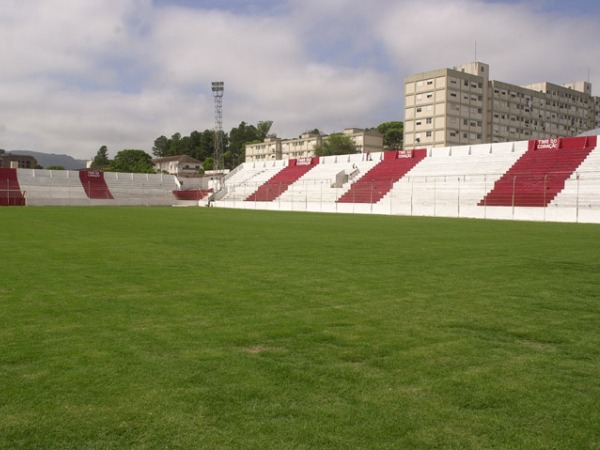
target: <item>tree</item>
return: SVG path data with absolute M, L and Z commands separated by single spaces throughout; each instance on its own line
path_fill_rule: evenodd
M 107 148 L 104 144 L 98 151 L 91 164 L 91 168 L 105 167 L 109 165 L 110 161 L 108 157 L 108 152 Z
M 184 154 L 183 146 L 184 142 L 182 140 L 181 134 L 178 132 L 174 134 L 173 134 L 170 140 L 170 143 L 168 152 L 168 156 L 174 156 Z
M 401 149 L 403 146 L 403 122 L 399 121 L 389 121 L 381 124 L 377 126 L 377 130 L 383 135 L 384 139 L 384 147 L 388 149 Z
M 204 156 L 202 155 L 203 151 L 203 134 L 197 131 L 193 131 L 188 138 L 186 154 L 198 160 L 203 161 L 208 155 Z
M 214 143 L 215 135 L 212 130 L 207 129 L 200 135 L 202 136 L 200 148 L 198 156 L 195 157 L 202 161 L 214 155 Z
M 205 172 L 214 169 L 214 161 L 213 157 L 209 157 L 205 159 L 203 165 L 203 169 Z
M 169 140 L 166 136 L 162 135 L 156 139 L 155 138 L 154 145 L 152 151 L 154 156 L 159 157 L 164 157 L 168 156 L 170 144 Z
M 238 127 L 231 130 L 229 134 L 229 140 L 227 149 L 224 153 L 224 160 L 226 168 L 232 169 L 245 160 L 245 143 L 262 142 L 259 131 L 255 126 L 246 124 L 243 120 Z M 263 126 L 263 131 L 270 129 L 270 124 L 269 127 Z
M 115 172 L 146 173 L 155 173 L 151 160 L 151 156 L 142 150 L 132 149 L 126 149 L 117 153 L 110 165 L 110 170 Z
M 355 142 L 350 136 L 340 133 L 333 133 L 322 140 L 321 144 L 317 145 L 314 151 L 316 156 L 326 156 L 358 153 Z
M 401 149 L 403 145 L 403 133 L 401 129 L 396 128 L 388 129 L 384 135 L 384 144 L 387 148 L 392 149 Z
M 262 141 L 269 136 L 269 132 L 272 126 L 273 122 L 274 121 L 267 120 L 269 121 L 259 121 L 256 127 L 257 131 L 257 138 Z
M 65 167 L 63 166 L 57 165 L 53 165 L 48 167 L 47 166 L 47 170 L 65 170 Z

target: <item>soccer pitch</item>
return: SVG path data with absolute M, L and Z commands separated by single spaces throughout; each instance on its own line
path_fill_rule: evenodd
M 67 208 L 0 208 L 0 448 L 85 449 L 365 449 L 600 448 L 600 225 L 331 214 L 290 213 L 208 208 L 147 208 L 71 207 Z

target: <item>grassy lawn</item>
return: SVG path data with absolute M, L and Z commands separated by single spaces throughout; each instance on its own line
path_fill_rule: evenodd
M 210 208 L 64 208 L 1 208 L 0 217 L 0 448 L 53 449 L 75 448 L 96 449 L 432 449 L 599 449 L 600 444 L 600 226 L 593 225 L 245 211 Z

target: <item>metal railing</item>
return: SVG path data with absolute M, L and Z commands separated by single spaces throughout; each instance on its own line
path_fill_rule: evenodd
M 399 180 L 379 180 L 367 181 L 360 179 L 338 187 L 329 179 L 300 180 L 290 185 L 286 183 L 268 184 L 261 188 L 266 183 L 254 182 L 227 184 L 227 194 L 222 200 L 234 207 L 265 209 L 332 211 L 347 210 L 396 214 L 439 215 L 460 217 L 473 215 L 468 209 L 500 207 L 511 208 L 513 213 L 518 208 L 569 208 L 593 210 L 600 210 L 600 172 L 550 172 L 546 173 L 522 173 L 508 176 L 501 174 L 461 174 L 414 176 L 406 176 Z M 251 202 L 246 199 L 258 191 L 260 187 L 262 196 L 253 196 Z

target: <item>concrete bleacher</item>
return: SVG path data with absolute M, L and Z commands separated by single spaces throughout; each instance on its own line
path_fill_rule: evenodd
M 372 153 L 372 161 L 365 161 L 365 155 L 349 155 L 321 158 L 319 164 L 287 186 L 286 191 L 280 194 L 275 201 L 232 202 L 232 196 L 225 195 L 215 206 L 259 209 L 388 214 L 528 220 L 540 220 L 600 222 L 600 153 L 595 147 L 596 137 L 583 140 L 579 138 L 565 138 L 560 140 L 560 156 L 539 148 L 544 145 L 544 140 L 471 145 L 428 149 L 418 163 L 400 172 L 393 178 L 386 173 L 377 179 L 388 185 L 380 186 L 372 181 L 367 183 L 369 170 L 386 161 L 386 153 Z M 521 177 L 527 171 L 530 178 L 545 180 L 545 190 L 537 192 L 535 201 L 513 202 L 513 198 L 531 198 L 530 185 L 511 184 L 511 201 L 499 204 L 489 201 L 504 178 L 518 170 Z M 256 178 L 256 172 L 246 173 L 247 167 L 242 167 L 236 175 L 238 180 Z M 258 182 L 245 187 L 241 181 L 235 189 L 255 192 Z M 536 158 L 523 165 L 517 161 L 528 161 L 528 154 L 536 147 Z M 366 185 L 362 198 L 356 195 L 358 184 Z M 273 177 L 274 172 L 262 173 L 261 183 Z
M 343 194 L 337 201 L 341 203 L 378 203 L 392 188 L 394 183 L 405 175 L 425 158 L 426 154 L 426 150 L 395 151 L 385 152 L 381 161 L 353 183 L 348 191 Z
M 173 192 L 179 189 L 174 176 L 165 174 L 124 173 L 108 172 L 104 172 L 104 179 L 107 186 L 115 200 L 115 204 L 122 205 L 166 206 L 175 204 L 176 197 Z
M 91 199 L 113 199 L 112 194 L 104 179 L 104 173 L 100 171 L 90 170 L 88 171 L 80 171 L 79 174 L 80 180 L 86 194 Z
M 272 201 L 278 197 L 289 188 L 288 187 L 312 169 L 319 164 L 319 157 L 307 158 L 289 160 L 287 166 L 278 172 L 264 183 L 259 186 L 251 195 L 246 198 L 246 201 L 253 202 L 259 201 L 264 202 Z
M 349 190 L 353 182 L 358 179 L 380 161 L 367 158 L 361 154 L 348 155 L 320 157 L 320 163 L 289 186 L 287 190 L 278 197 L 278 201 L 285 202 L 303 201 L 309 203 L 335 202 L 339 197 Z
M 528 151 L 519 158 L 515 163 L 495 184 L 493 189 L 480 201 L 479 205 L 500 206 L 547 206 L 564 187 L 565 182 L 587 157 L 596 146 L 596 136 L 586 136 L 584 137 L 557 139 L 548 139 L 536 141 L 530 141 Z
M 18 177 L 26 196 L 27 205 L 32 206 L 73 206 L 88 205 L 90 200 L 81 182 L 79 171 L 62 170 L 18 169 Z
M 21 206 L 25 205 L 25 197 L 22 191 L 17 175 L 16 169 L 8 168 L 0 168 L 0 206 Z
M 104 172 L 99 176 L 90 176 L 84 171 L 27 169 L 12 169 L 17 172 L 17 177 L 27 205 L 34 206 L 76 206 L 109 205 L 119 206 L 132 205 L 157 206 L 168 206 L 176 204 L 176 198 L 173 192 L 178 189 L 174 176 L 158 174 L 137 174 Z
M 17 205 L 205 205 L 210 201 L 213 206 L 254 209 L 484 218 L 516 220 L 564 221 L 600 223 L 600 150 L 597 146 L 597 136 L 581 138 L 567 138 L 423 149 L 409 166 L 381 172 L 375 182 L 368 183 L 369 177 L 388 164 L 394 152 L 332 156 L 310 159 L 306 165 L 286 160 L 270 161 L 242 164 L 214 186 L 221 189 L 208 197 L 210 184 L 182 186 L 174 176 L 155 174 L 102 173 L 103 184 L 95 190 L 83 185 L 89 180 L 77 171 L 57 171 L 22 169 L 0 169 L 0 206 Z M 360 184 L 367 186 L 362 197 L 356 195 Z
M 489 190 L 497 179 L 501 177 L 527 149 L 527 142 L 511 143 L 485 144 L 429 149 L 426 157 L 396 184 L 382 203 L 391 205 L 393 214 L 459 216 L 478 216 L 477 203 Z
M 276 161 L 244 163 L 242 165 L 223 180 L 223 188 L 218 198 L 222 198 L 226 201 L 237 202 L 244 201 L 264 183 L 273 177 L 277 173 L 285 168 L 287 161 L 278 160 Z

